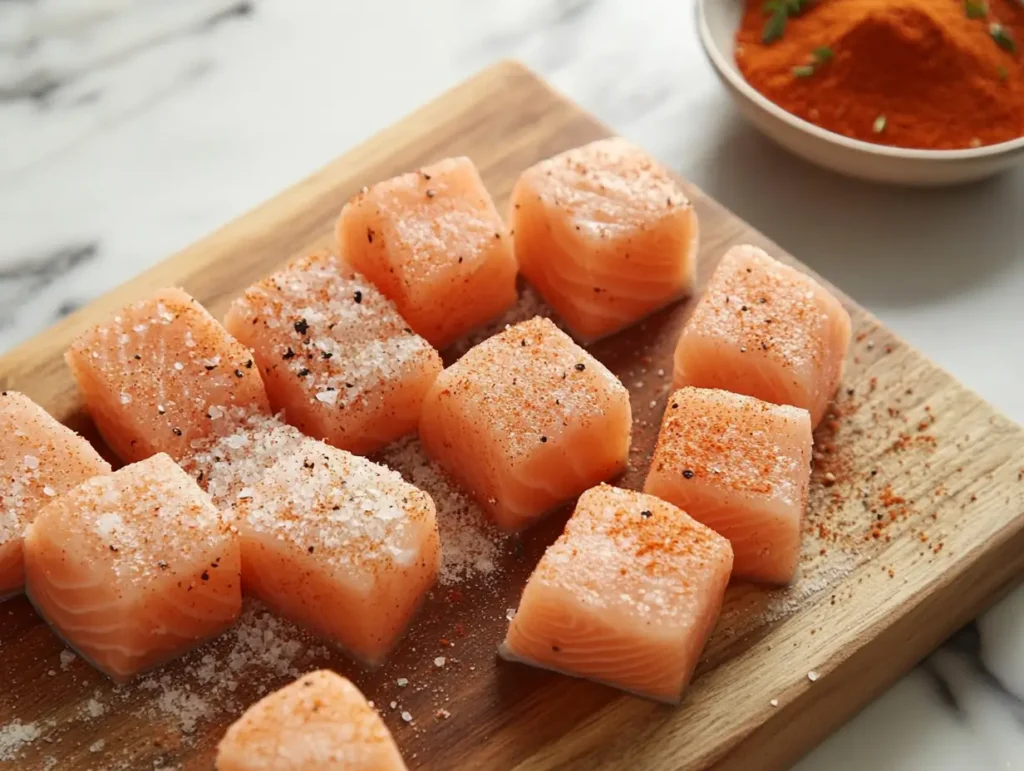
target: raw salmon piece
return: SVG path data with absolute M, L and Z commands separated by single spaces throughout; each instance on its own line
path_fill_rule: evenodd
M 753 245 L 734 247 L 723 258 L 681 334 L 675 351 L 674 384 L 730 390 L 778 404 L 788 404 L 809 410 L 813 426 L 822 419 L 839 383 L 851 335 L 851 318 L 838 300 L 812 278 L 775 260 Z
M 380 664 L 408 624 L 436 577 L 441 555 L 434 505 L 430 496 L 405 482 L 396 472 L 316 440 L 306 439 L 298 450 L 281 457 L 254 487 L 241 491 L 236 508 L 241 537 L 243 582 L 247 590 L 281 615 L 342 646 L 359 659 L 371 665 Z
M 273 409 L 284 410 L 285 419 L 307 434 L 352 452 L 367 454 L 416 429 L 424 394 L 443 367 L 438 353 L 422 338 L 412 332 L 391 303 L 371 283 L 327 252 L 297 259 L 282 270 L 250 287 L 232 306 L 224 322 L 229 332 L 254 351 Z
M 538 317 L 507 328 L 473 348 L 440 375 L 424 401 L 419 433 L 424 448 L 456 481 L 469 491 L 502 529 L 516 530 L 531 524 L 549 510 L 595 484 L 614 476 L 625 468 L 630 444 L 631 410 L 628 391 L 610 371 L 571 340 L 548 319 Z
M 644 490 L 684 509 L 694 518 L 730 540 L 735 556 L 734 576 L 757 581 L 784 584 L 793 579 L 800 553 L 802 519 L 806 506 L 811 466 L 812 435 L 808 410 L 775 404 L 724 391 L 686 387 L 672 394 L 666 410 Z
M 340 254 L 392 300 L 411 328 L 437 348 L 443 348 L 477 326 L 494 319 L 515 302 L 517 266 L 507 230 L 471 160 L 463 157 L 451 158 L 366 188 L 346 204 L 336 225 Z
M 110 473 L 110 466 L 87 441 L 57 421 L 28 397 L 14 391 L 4 391 L 0 396 L 0 599 L 21 590 L 24 580 L 22 540 L 25 527 L 50 500 L 95 475 Z
M 216 771 L 405 771 L 405 766 L 393 739 L 376 710 L 350 681 L 328 670 L 321 670 L 304 675 L 289 685 L 270 694 L 249 708 L 227 731 L 219 745 L 216 760 Z
M 238 617 L 241 606 L 239 541 L 221 519 L 209 498 L 166 454 L 161 453 L 107 475 L 94 477 L 46 505 L 25 533 L 26 592 L 38 612 L 67 643 L 116 682 L 125 682 L 135 675 L 167 661 L 228 628 Z
M 696 212 L 669 173 L 648 155 L 621 137 L 595 141 L 541 162 L 523 172 L 513 191 L 510 223 L 515 236 L 515 254 L 523 274 L 564 319 L 576 337 L 587 342 L 619 331 L 693 290 L 699 229 Z
M 199 303 L 180 289 L 162 289 L 150 298 L 125 307 L 105 323 L 91 329 L 76 338 L 66 356 L 92 418 L 108 444 L 124 462 L 133 462 L 164 451 L 177 461 L 189 453 L 192 441 L 230 430 L 230 425 L 242 415 L 269 412 L 268 400 L 251 352 L 231 337 Z
M 728 541 L 687 516 L 685 512 L 653 496 L 601 484 L 583 493 L 560 538 L 548 548 L 530 577 L 499 653 L 503 658 L 597 681 L 660 701 L 678 703 L 719 616 L 734 557 Z
M 232 512 L 241 492 L 258 484 L 281 457 L 299 450 L 306 437 L 295 428 L 274 417 L 251 415 L 244 420 L 230 433 L 220 436 L 212 436 L 194 442 L 195 449 L 178 463 L 210 496 L 214 504 L 223 514 Z

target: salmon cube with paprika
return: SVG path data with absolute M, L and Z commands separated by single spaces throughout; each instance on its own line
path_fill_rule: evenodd
M 809 410 L 813 426 L 819 423 L 837 389 L 851 337 L 851 319 L 841 303 L 819 283 L 802 272 L 774 260 L 757 247 L 737 246 L 725 254 L 682 332 L 675 351 L 674 381 L 677 388 L 685 385 L 728 390 L 778 404 L 788 404 Z
M 366 188 L 345 205 L 337 224 L 338 247 L 345 260 L 389 297 L 412 329 L 439 349 L 445 347 L 474 328 L 496 318 L 515 302 L 517 266 L 508 232 L 472 161 L 466 157 L 450 158 Z
M 166 454 L 161 453 L 107 475 L 93 477 L 48 504 L 28 528 L 25 537 L 26 592 L 38 612 L 65 641 L 91 663 L 119 683 L 156 666 L 221 633 L 236 621 L 241 607 L 239 543 L 208 497 Z
M 698 241 L 698 218 L 686 195 L 667 170 L 640 149 L 620 137 L 593 142 L 541 162 L 523 172 L 512 193 L 511 226 L 515 234 L 515 251 L 522 273 L 560 315 L 577 338 L 588 342 L 616 332 L 693 291 Z
M 306 674 L 255 703 L 229 728 L 217 747 L 216 771 L 405 771 L 405 766 L 395 743 L 378 712 L 349 680 L 329 670 L 321 670 Z
M 408 624 L 434 582 L 440 565 L 440 544 L 434 504 L 429 495 L 405 482 L 397 472 L 313 439 L 306 439 L 297 450 L 284 454 L 254 487 L 240 491 L 235 511 L 241 536 L 243 581 L 247 590 L 281 615 L 342 646 L 360 660 L 372 665 L 381 663 Z
M 111 473 L 110 466 L 85 439 L 60 423 L 28 397 L 13 391 L 5 391 L 0 396 L 0 599 L 21 590 L 24 580 L 22 540 L 25 526 L 34 520 L 40 509 L 57 496 L 95 475 Z
M 179 289 L 162 289 L 147 299 L 125 307 L 108 320 L 75 338 L 66 357 L 92 418 L 108 444 L 124 462 L 133 462 L 163 451 L 177 461 L 189 453 L 193 441 L 227 430 L 240 416 L 269 413 L 268 398 L 251 352 L 234 338 L 194 299 Z
M 509 531 L 530 525 L 543 514 L 595 484 L 619 474 L 627 465 L 631 426 L 631 409 L 628 391 L 606 367 L 572 341 L 548 319 L 539 317 L 517 324 L 475 346 L 439 376 L 425 400 L 420 425 L 420 439 L 428 454 L 477 499 L 496 524 Z
M 528 581 L 499 653 L 504 658 L 603 683 L 659 701 L 678 703 L 720 614 L 733 560 L 729 542 L 669 503 L 649 495 L 602 485 L 583 493 L 560 538 L 547 549 Z
M 644 490 L 684 509 L 688 514 L 730 540 L 735 556 L 735 577 L 777 584 L 790 583 L 796 570 L 801 550 L 802 519 L 806 508 L 811 467 L 812 435 L 809 413 L 805 409 L 768 403 L 754 398 L 718 390 L 685 387 L 670 396 Z
M 440 356 L 424 339 L 412 332 L 393 306 L 370 282 L 329 253 L 319 253 L 299 259 L 251 287 L 232 305 L 224 322 L 229 332 L 253 350 L 265 382 L 272 407 L 304 433 L 355 453 L 367 454 L 416 429 L 423 397 L 442 367 Z

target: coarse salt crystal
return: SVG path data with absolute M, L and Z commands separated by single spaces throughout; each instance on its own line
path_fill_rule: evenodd
M 126 405 L 132 403 L 132 398 L 130 394 L 122 392 L 120 395 L 120 403 Z
M 330 390 L 319 392 L 315 395 L 317 400 L 323 403 L 331 405 L 336 404 L 338 397 L 338 390 Z
M 409 682 L 407 678 L 398 678 L 396 682 L 396 683 L 399 687 L 403 687 L 403 688 L 407 686 Z
M 773 707 L 778 707 L 779 703 L 778 699 L 772 698 L 769 703 Z
M 176 362 L 173 364 L 173 368 L 178 371 L 182 371 L 184 369 L 184 365 L 180 362 Z
M 408 723 L 412 721 L 414 717 L 407 711 L 402 711 L 401 716 L 402 720 Z
M 237 499 L 250 499 L 254 496 L 254 492 L 253 488 L 249 487 L 245 487 L 241 489 L 237 495 Z
M 437 667 L 444 667 L 446 663 L 446 658 L 442 656 L 434 658 L 434 665 Z
M 55 495 L 56 491 L 52 487 L 48 486 L 44 486 L 42 491 L 45 496 L 51 497 Z
M 505 617 L 507 621 L 512 621 L 516 614 L 516 608 L 507 608 L 506 611 Z
M 89 750 L 94 753 L 102 751 L 105 745 L 105 740 L 99 739 L 89 746 Z
M 817 671 L 812 670 L 807 673 L 807 678 L 812 682 L 816 681 L 820 677 Z
M 397 701 L 391 701 L 389 705 L 391 709 L 393 709 L 397 708 Z
M 30 455 L 25 455 L 23 461 L 23 465 L 28 469 L 35 469 L 39 467 L 39 463 L 38 459 L 34 456 Z
M 224 415 L 224 410 L 220 407 L 216 405 L 211 405 L 208 409 L 208 414 L 211 419 L 218 419 Z

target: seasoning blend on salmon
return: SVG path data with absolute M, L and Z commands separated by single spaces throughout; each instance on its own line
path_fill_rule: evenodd
M 328 670 L 321 670 L 304 675 L 289 685 L 270 694 L 249 708 L 228 730 L 218 746 L 216 761 L 216 771 L 405 771 L 405 766 L 393 739 L 376 710 L 350 681 Z
M 499 653 L 503 658 L 590 679 L 660 701 L 678 703 L 718 618 L 734 560 L 729 542 L 672 505 L 649 495 L 602 485 L 583 493 L 561 537 L 547 549 L 527 583 Z
M 723 258 L 681 334 L 675 351 L 674 380 L 676 387 L 687 385 L 728 390 L 776 403 L 801 407 L 809 411 L 815 427 L 824 415 L 840 381 L 851 334 L 851 319 L 841 303 L 814 279 L 775 260 L 754 246 L 733 247 Z
M 647 154 L 621 137 L 595 141 L 541 162 L 523 172 L 512 193 L 511 227 L 515 235 L 515 251 L 522 273 L 565 320 L 576 338 L 587 342 L 619 331 L 693 290 L 699 229 L 695 211 L 670 174 Z
M 812 432 L 809 413 L 805 409 L 774 404 L 724 391 L 686 387 L 670 396 L 644 490 L 684 509 L 694 518 L 730 540 L 735 557 L 734 576 L 757 581 L 785 584 L 793 578 L 800 554 L 802 518 L 806 507 L 811 467 Z
M 22 539 L 26 525 L 34 519 L 41 508 L 57 496 L 95 475 L 111 473 L 110 466 L 87 441 L 57 421 L 31 399 L 17 392 L 5 391 L 0 396 L 0 599 L 21 590 L 24 580 Z
M 117 682 L 123 682 L 221 633 L 237 619 L 241 606 L 239 540 L 222 521 L 206 494 L 163 452 L 107 475 L 91 478 L 47 505 L 25 532 L 26 593 L 39 613 L 70 646 Z
M 539 317 L 517 324 L 475 346 L 438 377 L 424 402 L 419 435 L 426 452 L 475 497 L 500 528 L 513 531 L 529 525 L 549 510 L 595 484 L 614 476 L 626 468 L 630 443 L 631 411 L 628 391 L 610 371 L 571 340 L 548 319 Z
M 339 249 L 345 260 L 390 298 L 410 327 L 440 350 L 474 328 L 497 317 L 515 302 L 517 266 L 508 232 L 472 161 L 466 157 L 450 158 L 366 188 L 345 205 L 336 226 Z
M 180 289 L 162 289 L 150 298 L 125 307 L 105 323 L 88 330 L 73 341 L 66 357 L 91 416 L 110 447 L 127 463 L 164 451 L 177 461 L 189 453 L 193 441 L 225 430 L 242 415 L 269 413 L 268 400 L 251 352 L 228 334 L 200 304 Z
M 411 619 L 436 579 L 441 553 L 434 504 L 429 495 L 405 482 L 397 472 L 313 439 L 305 439 L 297 451 L 287 453 L 266 472 L 258 484 L 239 493 L 236 509 L 242 549 L 242 570 L 245 589 L 285 617 L 337 643 L 371 666 L 382 662 Z
M 296 259 L 288 266 L 249 288 L 232 306 L 224 322 L 229 332 L 254 351 L 274 411 L 284 410 L 285 419 L 307 434 L 354 453 L 370 453 L 416 429 L 423 397 L 442 367 L 440 356 L 424 339 L 413 333 L 392 304 L 371 283 L 326 252 Z

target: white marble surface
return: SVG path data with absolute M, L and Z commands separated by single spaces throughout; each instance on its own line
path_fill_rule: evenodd
M 647 147 L 854 296 L 909 340 L 1013 418 L 1024 421 L 1024 224 L 1024 169 L 971 188 L 936 192 L 891 190 L 850 182 L 800 163 L 756 136 L 737 116 L 698 50 L 688 0 L 431 0 L 295 0 L 92 0 L 7 0 L 0 3 L 0 351 L 45 328 L 52 320 L 266 199 L 483 65 L 509 54 L 521 58 L 617 130 Z M 949 643 L 799 764 L 802 769 L 1024 769 L 1024 590 L 1018 590 Z

